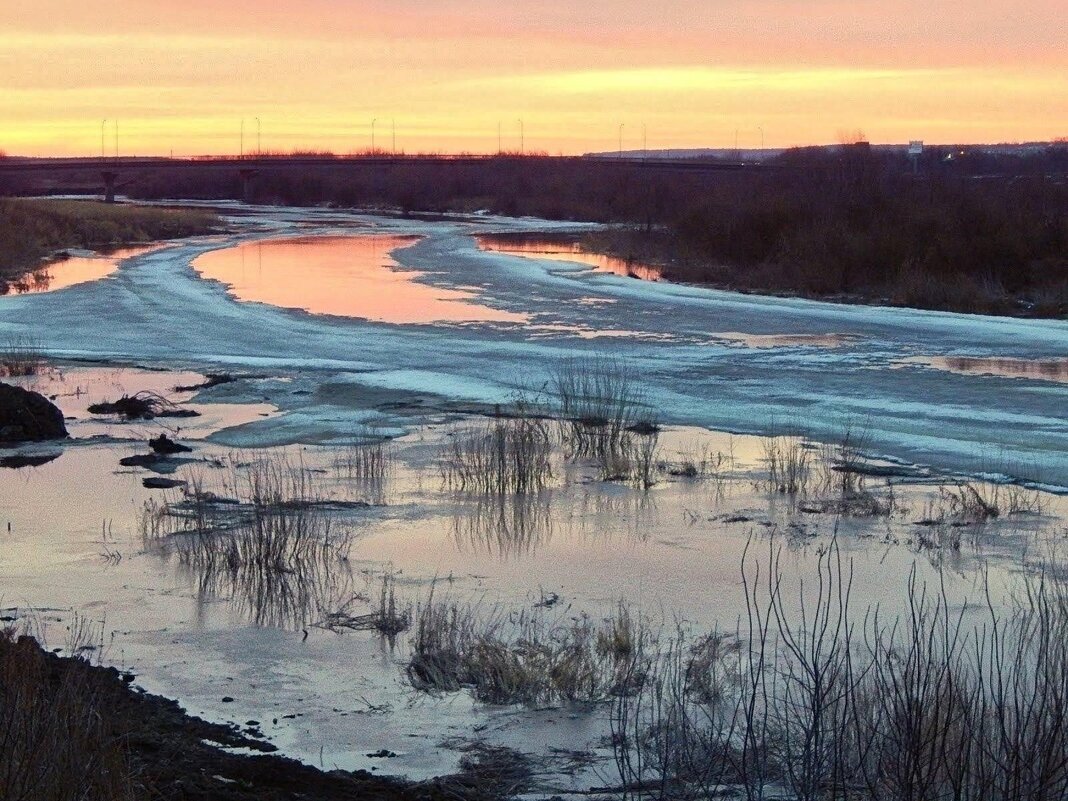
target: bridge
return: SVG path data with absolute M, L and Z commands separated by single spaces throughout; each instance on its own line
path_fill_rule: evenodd
M 594 166 L 608 170 L 626 169 L 657 172 L 708 173 L 730 171 L 757 171 L 769 169 L 767 165 L 751 162 L 708 159 L 680 159 L 601 156 L 553 156 L 504 154 L 500 155 L 414 156 L 374 155 L 344 156 L 232 156 L 183 158 L 141 157 L 34 158 L 0 157 L 0 175 L 37 174 L 91 175 L 100 179 L 105 201 L 114 203 L 117 189 L 127 179 L 150 172 L 209 170 L 228 171 L 240 179 L 241 199 L 247 202 L 251 198 L 254 179 L 265 171 L 307 168 L 348 170 L 359 169 L 378 169 L 403 166 L 456 166 L 551 163 L 578 166 Z

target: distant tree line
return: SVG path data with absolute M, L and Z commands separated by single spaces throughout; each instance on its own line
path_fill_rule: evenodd
M 859 145 L 791 150 L 757 168 L 689 173 L 642 166 L 541 157 L 497 158 L 475 163 L 450 163 L 414 158 L 374 167 L 346 164 L 280 166 L 262 170 L 253 185 L 254 200 L 263 203 L 397 208 L 406 213 L 486 210 L 501 214 L 626 224 L 618 230 L 591 239 L 591 245 L 623 256 L 660 262 L 671 277 L 747 290 L 800 293 L 807 296 L 852 298 L 937 309 L 1049 316 L 1068 314 L 1068 142 L 1010 152 L 951 147 L 928 148 L 914 166 L 904 153 Z M 131 179 L 124 191 L 139 198 L 236 198 L 242 193 L 238 176 L 229 170 L 154 167 Z

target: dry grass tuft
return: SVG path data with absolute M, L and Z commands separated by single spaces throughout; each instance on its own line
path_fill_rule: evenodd
M 809 484 L 811 461 L 811 451 L 803 439 L 789 436 L 772 436 L 763 438 L 762 444 L 767 472 L 767 487 L 769 491 L 794 496 L 804 494 Z
M 171 503 L 147 502 L 142 514 L 141 533 L 146 548 L 174 559 L 195 577 L 200 592 L 207 597 L 229 597 L 258 625 L 301 626 L 313 621 L 345 594 L 349 572 L 346 561 L 352 535 L 350 529 L 338 521 L 314 489 L 316 479 L 306 467 L 292 465 L 285 457 L 266 455 L 246 465 L 234 465 L 227 485 L 236 497 L 223 499 L 206 489 L 203 472 L 189 470 L 183 497 Z
M 570 458 L 595 458 L 605 465 L 606 472 L 613 472 L 612 462 L 633 448 L 633 435 L 638 437 L 653 435 L 660 431 L 656 415 L 646 402 L 639 378 L 627 364 L 618 360 L 602 358 L 580 358 L 566 361 L 557 367 L 550 379 L 550 391 L 555 399 L 561 422 L 561 438 Z
M 13 378 L 35 376 L 42 372 L 48 362 L 43 346 L 39 340 L 28 336 L 16 336 L 7 341 L 0 349 L 0 377 Z
M 395 590 L 396 578 L 392 572 L 387 572 L 383 575 L 377 607 L 370 612 L 359 615 L 352 615 L 349 608 L 358 599 L 354 596 L 343 608 L 328 613 L 318 625 L 333 631 L 340 631 L 346 629 L 356 631 L 376 631 L 387 637 L 392 638 L 408 630 L 412 621 L 411 605 L 398 603 Z
M 114 402 L 104 401 L 89 406 L 88 411 L 93 414 L 114 414 L 130 420 L 149 420 L 159 417 L 187 417 L 200 416 L 195 410 L 181 407 L 158 393 L 147 391 L 143 391 L 131 396 L 124 395 Z
M 20 637 L 11 629 L 0 630 L 0 797 L 7 801 L 132 801 L 145 795 L 131 772 L 126 744 L 107 727 L 109 701 L 87 677 L 84 671 L 65 669 L 57 658 L 44 652 L 31 637 Z
M 602 701 L 623 690 L 629 664 L 646 648 L 652 636 L 644 622 L 634 618 L 623 603 L 607 620 L 596 622 L 587 616 L 550 619 L 543 607 L 506 615 L 498 608 L 485 613 L 475 607 L 435 600 L 433 591 L 427 601 L 418 607 L 411 656 L 407 670 L 410 681 L 418 690 L 443 692 L 469 688 L 478 700 L 493 704 L 521 704 L 534 707 L 553 703 Z
M 634 692 L 616 697 L 612 715 L 613 741 L 624 797 L 651 796 L 666 799 L 698 799 L 736 793 L 751 798 L 775 796 L 802 799 L 959 799 L 963 801 L 1064 798 L 1068 792 L 1068 593 L 1062 580 L 1048 573 L 1028 580 L 1005 612 L 997 612 L 989 599 L 976 607 L 950 605 L 943 588 L 923 586 L 914 572 L 908 583 L 905 611 L 900 618 L 886 619 L 878 608 L 851 609 L 852 572 L 833 542 L 817 559 L 815 583 L 798 586 L 799 598 L 790 598 L 774 545 L 765 563 L 742 560 L 748 610 L 737 634 L 694 636 L 682 628 L 636 679 Z
M 483 427 L 457 433 L 445 447 L 441 461 L 442 474 L 446 486 L 454 490 L 486 494 L 521 494 L 538 492 L 546 488 L 553 477 L 553 442 L 548 424 L 540 418 L 524 416 L 495 419 Z

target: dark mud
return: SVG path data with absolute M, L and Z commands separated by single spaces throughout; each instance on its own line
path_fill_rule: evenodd
M 467 759 L 458 774 L 416 784 L 363 771 L 324 771 L 272 753 L 276 748 L 259 736 L 255 720 L 245 726 L 215 724 L 187 714 L 175 701 L 144 692 L 132 686 L 135 677 L 76 658 L 63 657 L 43 651 L 32 638 L 0 636 L 0 658 L 44 665 L 43 680 L 45 694 L 58 692 L 57 688 L 77 686 L 107 711 L 103 734 L 106 741 L 122 743 L 135 797 L 174 801 L 273 801 L 289 799 L 398 801 L 501 798 L 520 788 L 524 773 L 513 765 L 509 782 L 501 782 L 498 770 L 484 776 L 491 764 L 496 767 L 500 759 Z M 19 703 L 0 694 L 1 702 Z M 242 754 L 224 749 L 242 749 Z

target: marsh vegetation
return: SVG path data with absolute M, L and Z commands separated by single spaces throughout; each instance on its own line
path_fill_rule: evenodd
M 38 339 L 30 336 L 16 336 L 5 342 L 0 348 L 0 378 L 13 378 L 30 377 L 36 375 L 47 367 L 47 357 L 44 347 Z
M 598 467 L 600 479 L 606 481 L 635 481 L 647 489 L 655 483 L 658 463 L 658 438 L 660 427 L 655 410 L 645 398 L 640 379 L 633 369 L 619 360 L 602 358 L 579 358 L 565 361 L 556 368 L 550 377 L 549 392 L 556 404 L 560 422 L 560 438 L 567 458 L 572 461 L 590 460 Z
M 109 204 L 89 201 L 11 199 L 0 198 L 0 295 L 8 282 L 39 265 L 43 259 L 62 249 L 71 248 L 95 250 L 101 248 L 209 233 L 220 225 L 218 218 L 212 212 L 187 209 L 171 209 Z
M 407 673 L 414 687 L 429 692 L 449 692 L 468 688 L 478 700 L 492 704 L 521 704 L 532 707 L 548 704 L 604 701 L 619 690 L 623 667 L 643 645 L 648 629 L 622 602 L 610 617 L 597 621 L 584 614 L 571 615 L 542 607 L 511 612 L 498 607 L 487 608 L 436 597 L 433 588 L 425 602 L 418 605 Z
M 521 408 L 518 415 L 493 419 L 482 426 L 455 433 L 444 449 L 441 464 L 442 476 L 447 487 L 460 491 L 487 494 L 525 494 L 544 490 L 553 478 L 553 441 L 548 423 L 543 419 L 526 415 Z
M 55 669 L 55 657 L 39 648 L 37 641 L 10 625 L 0 630 L 0 793 L 6 801 L 36 801 L 40 799 L 108 801 L 135 801 L 141 787 L 130 767 L 125 739 L 107 723 L 112 696 L 78 669 Z
M 852 570 L 834 544 L 819 557 L 814 575 L 791 596 L 774 546 L 766 560 L 749 560 L 743 568 L 748 612 L 737 630 L 696 635 L 683 628 L 633 666 L 634 691 L 617 696 L 611 713 L 617 760 L 624 796 L 689 799 L 732 793 L 755 799 L 779 792 L 798 799 L 1035 799 L 1061 797 L 1068 791 L 1068 728 L 1063 707 L 1068 680 L 1068 624 L 1062 582 L 1047 574 L 1026 580 L 1010 609 L 999 613 L 985 598 L 972 607 L 953 608 L 941 587 L 923 585 L 913 575 L 904 589 L 906 604 L 900 617 L 875 608 L 852 609 Z
M 333 513 L 329 501 L 315 490 L 315 478 L 304 465 L 291 463 L 285 456 L 263 455 L 247 463 L 231 462 L 224 484 L 230 494 L 220 496 L 207 489 L 207 477 L 202 467 L 185 472 L 186 485 L 179 498 L 161 503 L 151 499 L 143 509 L 140 528 L 144 548 L 172 558 L 195 579 L 199 595 L 229 598 L 257 624 L 290 627 L 306 625 L 336 610 L 351 594 L 351 575 L 346 562 L 352 534 L 348 526 Z

